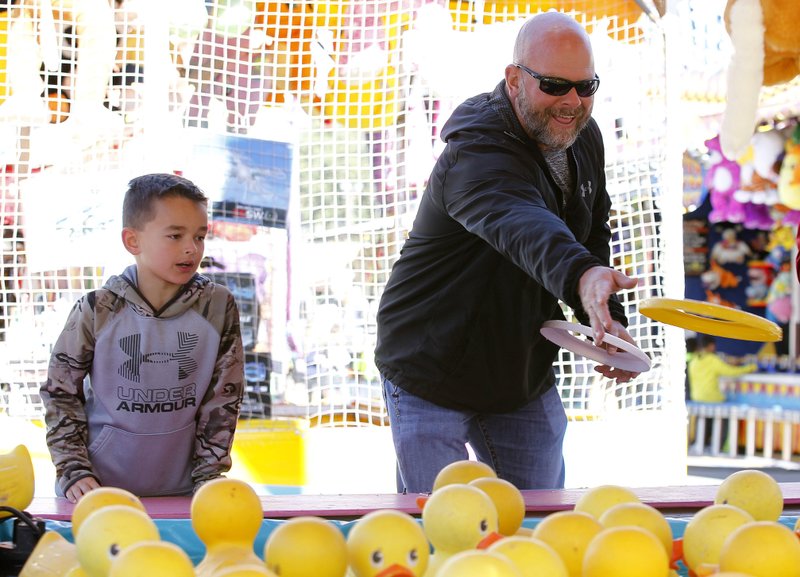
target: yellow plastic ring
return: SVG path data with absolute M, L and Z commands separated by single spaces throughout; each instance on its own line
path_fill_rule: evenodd
M 772 321 L 748 312 L 708 302 L 686 299 L 650 298 L 641 302 L 639 306 L 640 313 L 656 321 L 701 333 L 734 339 L 764 342 L 773 342 L 782 340 L 782 329 Z

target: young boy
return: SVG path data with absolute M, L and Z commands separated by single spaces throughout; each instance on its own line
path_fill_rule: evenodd
M 90 292 L 76 302 L 52 353 L 46 382 L 40 392 L 46 410 L 47 442 L 57 473 L 56 492 L 73 502 L 100 485 L 121 487 L 141 496 L 191 495 L 200 485 L 225 473 L 231 466 L 230 452 L 244 389 L 243 353 L 238 312 L 232 293 L 196 273 L 204 252 L 204 241 L 208 228 L 206 196 L 193 182 L 173 174 L 148 174 L 131 180 L 124 199 L 122 241 L 136 261 L 119 276 L 112 276 L 101 289 Z
M 752 363 L 739 366 L 731 364 L 722 359 L 716 352 L 716 339 L 710 335 L 701 334 L 697 336 L 696 352 L 688 364 L 688 376 L 691 400 L 698 402 L 717 403 L 725 401 L 725 395 L 720 387 L 719 378 L 723 376 L 735 376 L 755 372 L 758 367 Z M 705 445 L 710 445 L 712 434 L 712 418 L 706 418 L 706 424 Z M 721 435 L 724 440 L 727 436 L 728 422 L 723 420 Z

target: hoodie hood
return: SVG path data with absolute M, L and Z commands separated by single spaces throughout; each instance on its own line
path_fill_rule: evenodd
M 202 292 L 202 288 L 210 282 L 208 278 L 196 273 L 189 282 L 184 285 L 160 310 L 156 310 L 141 293 L 138 288 L 138 270 L 136 265 L 130 265 L 119 275 L 110 276 L 103 288 L 113 293 L 123 299 L 140 315 L 149 317 L 168 318 L 178 316 L 193 306 Z
M 501 132 L 529 146 L 538 154 L 538 145 L 528 137 L 516 116 L 511 103 L 506 92 L 506 82 L 502 79 L 492 92 L 480 94 L 466 100 L 451 115 L 442 130 L 442 138 L 445 143 L 460 132 L 465 131 L 484 135 L 494 133 Z M 502 122 L 498 124 L 496 115 L 500 115 Z M 494 114 L 487 114 L 490 110 Z

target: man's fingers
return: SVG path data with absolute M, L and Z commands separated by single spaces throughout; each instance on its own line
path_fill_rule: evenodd
M 623 273 L 615 270 L 613 272 L 614 282 L 622 289 L 632 289 L 638 285 L 638 279 L 633 277 L 629 277 Z
M 610 331 L 613 325 L 613 320 L 610 315 L 606 302 L 598 302 L 593 308 L 587 311 L 590 318 L 590 324 L 593 330 L 595 345 L 600 346 L 604 341 L 605 334 Z
M 640 374 L 611 367 L 607 365 L 597 365 L 594 370 L 600 373 L 605 377 L 611 379 L 615 379 L 619 383 L 628 382 Z
M 603 326 L 602 322 L 597 319 L 597 315 L 590 315 L 590 322 L 593 332 L 593 336 L 594 344 L 598 346 L 602 345 L 605 335 L 605 330 Z
M 597 266 L 591 268 L 582 274 L 579 284 L 579 296 L 584 309 L 588 316 L 593 333 L 594 342 L 598 346 L 603 344 L 606 333 L 615 334 L 614 327 L 614 322 L 609 311 L 608 300 L 612 295 L 621 290 L 635 288 L 638 284 L 638 278 L 629 277 L 623 273 L 610 268 Z M 614 346 L 609 352 L 617 352 Z

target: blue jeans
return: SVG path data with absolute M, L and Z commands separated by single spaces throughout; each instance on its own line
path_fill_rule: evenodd
M 511 482 L 519 489 L 556 489 L 564 487 L 565 465 L 562 451 L 567 419 L 559 393 L 555 387 L 516 411 L 499 414 L 486 414 L 468 410 L 448 409 L 410 394 L 383 377 L 383 396 L 388 412 L 397 459 L 399 492 L 426 493 L 431 491 L 436 476 L 442 468 L 453 462 L 468 459 L 468 442 L 478 460 L 491 466 L 499 477 Z

